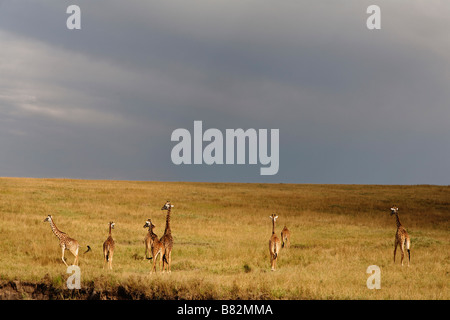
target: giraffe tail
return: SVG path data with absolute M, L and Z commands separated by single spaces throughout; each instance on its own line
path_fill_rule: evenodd
M 84 252 L 84 254 L 89 253 L 87 252 L 91 251 L 91 248 L 88 244 L 87 247 L 87 251 Z

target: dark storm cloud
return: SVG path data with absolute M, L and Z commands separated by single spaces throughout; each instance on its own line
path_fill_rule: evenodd
M 0 149 L 9 151 L 0 155 L 0 175 L 176 180 L 345 183 L 427 183 L 448 184 L 450 147 L 448 74 L 450 45 L 448 37 L 450 5 L 442 2 L 398 1 L 378 1 L 382 11 L 382 30 L 370 31 L 365 27 L 367 1 L 285 1 L 275 4 L 270 1 L 126 1 L 78 1 L 82 11 L 82 31 L 70 31 L 65 28 L 67 3 L 58 1 L 5 1 L 0 9 Z M 280 128 L 280 172 L 274 177 L 259 177 L 259 166 L 175 166 L 170 161 L 171 131 L 181 127 L 192 130 L 193 120 L 203 120 L 204 128 Z

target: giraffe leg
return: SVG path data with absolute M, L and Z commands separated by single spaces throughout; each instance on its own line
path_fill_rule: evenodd
M 396 252 L 398 244 L 397 238 L 395 241 L 394 250 L 394 262 L 395 264 Z
M 405 254 L 404 250 L 405 252 L 404 242 L 400 245 L 401 253 L 401 264 L 403 267 L 404 252 Z
M 276 256 L 274 260 L 274 269 L 276 269 L 277 260 L 278 260 L 279 253 L 281 249 L 278 243 L 275 244 Z
M 107 254 L 106 250 L 103 251 L 104 259 L 103 269 L 105 269 L 105 267 L 107 263 Z
M 62 260 L 64 264 L 68 267 L 67 262 L 66 264 L 64 256 L 65 248 L 62 248 Z
M 155 272 L 156 274 L 156 263 L 157 257 L 159 252 L 155 252 L 154 248 L 153 250 L 152 248 L 152 259 L 153 261 L 151 270 L 150 274 L 151 273 Z
M 110 251 L 109 262 L 109 269 L 112 270 L 112 265 L 113 255 L 113 251 Z
M 269 255 L 270 262 L 271 267 L 272 265 L 272 254 L 270 253 L 269 252 L 270 256 Z
M 149 258 L 151 251 L 150 253 L 150 249 L 149 246 L 147 242 L 145 242 L 145 247 L 146 245 L 145 252 L 145 256 L 144 261 L 145 259 L 150 260 L 150 258 Z
M 159 261 L 159 271 L 161 274 L 162 270 L 162 264 L 164 263 L 163 260 L 163 251 L 164 250 L 160 249 L 159 256 L 160 260 Z
M 74 265 L 78 265 L 78 256 L 79 258 L 78 251 L 80 249 L 76 248 L 73 253 L 75 256 Z
M 271 270 L 274 271 L 275 265 L 274 266 L 275 262 L 275 257 L 273 252 L 270 252 L 270 258 L 271 266 Z
M 406 242 L 406 247 L 408 254 L 408 268 L 410 264 L 410 240 L 411 239 L 407 238 L 405 244 Z
M 165 248 L 161 253 L 162 257 L 162 273 L 165 273 L 166 267 L 167 265 L 166 261 L 167 257 L 167 252 Z
M 163 272 L 168 271 L 166 272 L 170 273 L 170 261 L 171 250 L 169 249 L 165 249 L 163 259 Z
M 273 260 L 273 264 L 272 271 L 275 271 L 276 269 L 276 260 L 277 262 L 276 258 L 274 259 Z
M 273 272 L 274 268 L 274 250 L 273 245 L 271 241 L 269 241 L 269 251 L 270 257 L 271 269 Z
M 168 251 L 167 260 L 167 269 L 168 273 L 171 273 L 171 254 L 172 250 L 171 249 Z

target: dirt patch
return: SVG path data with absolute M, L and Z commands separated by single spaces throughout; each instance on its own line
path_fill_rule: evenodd
M 120 300 L 141 299 L 145 297 L 136 294 L 123 286 L 119 286 L 110 290 L 98 290 L 92 285 L 86 288 L 70 290 L 57 287 L 52 284 L 45 281 L 34 283 L 18 281 L 4 281 L 0 283 L 0 300 L 69 300 Z

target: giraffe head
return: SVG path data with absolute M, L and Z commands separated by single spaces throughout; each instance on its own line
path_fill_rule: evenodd
M 111 227 L 111 229 L 114 229 L 115 223 L 111 221 L 109 224 Z
M 52 221 L 52 217 L 53 216 L 49 215 L 42 221 L 45 222 L 51 222 Z
M 276 214 L 273 214 L 270 216 L 269 217 L 275 222 L 278 217 Z
M 390 215 L 396 214 L 398 211 L 399 210 L 398 207 L 397 208 L 394 204 L 391 208 L 391 212 Z
M 162 210 L 168 210 L 173 207 L 174 207 L 170 202 L 168 199 L 165 204 L 161 209 Z
M 148 228 L 152 230 L 155 226 L 151 221 L 150 217 L 145 223 L 143 227 L 146 228 Z

